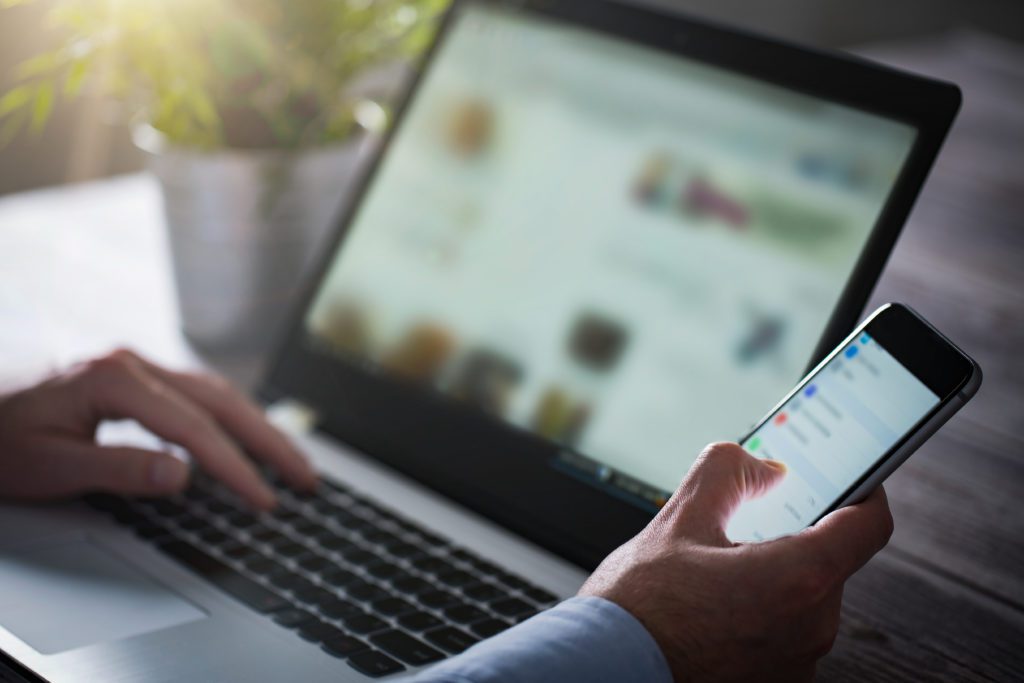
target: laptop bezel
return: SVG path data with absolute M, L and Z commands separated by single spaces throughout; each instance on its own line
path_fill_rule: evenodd
M 901 72 L 857 57 L 801 47 L 689 17 L 603 0 L 455 0 L 396 110 L 395 122 L 380 142 L 378 153 L 354 184 L 332 238 L 295 303 L 258 393 L 265 400 L 296 399 L 316 409 L 319 429 L 586 569 L 647 524 L 652 514 L 551 467 L 561 447 L 427 388 L 411 385 L 365 364 L 348 363 L 310 343 L 305 324 L 307 310 L 400 126 L 407 107 L 458 13 L 470 5 L 500 6 L 589 29 L 727 69 L 794 90 L 908 123 L 918 134 L 899 177 L 807 364 L 812 367 L 853 328 L 876 282 L 960 106 L 961 94 L 955 85 Z

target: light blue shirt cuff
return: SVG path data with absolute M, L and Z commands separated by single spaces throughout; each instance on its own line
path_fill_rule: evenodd
M 414 679 L 416 683 L 539 683 L 574 681 L 582 683 L 672 683 L 672 677 L 665 658 L 651 635 L 631 614 L 611 601 L 595 597 L 574 597 L 500 634 L 480 643 L 461 654 L 422 673 Z

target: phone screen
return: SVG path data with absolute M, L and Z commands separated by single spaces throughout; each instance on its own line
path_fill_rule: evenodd
M 794 533 L 812 524 L 841 497 L 918 422 L 941 401 L 939 397 L 866 332 L 843 348 L 741 445 L 756 457 L 781 461 L 789 468 L 785 478 L 763 497 L 743 503 L 727 526 L 727 536 L 734 541 L 762 541 Z

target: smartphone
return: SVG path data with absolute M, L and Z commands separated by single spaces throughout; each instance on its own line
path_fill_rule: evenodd
M 863 500 L 978 391 L 983 377 L 978 364 L 908 306 L 888 303 L 874 312 L 812 371 L 739 442 L 752 456 L 784 462 L 788 470 L 784 480 L 762 497 L 744 502 L 727 525 L 727 536 L 734 541 L 764 541 L 801 531 L 835 509 Z

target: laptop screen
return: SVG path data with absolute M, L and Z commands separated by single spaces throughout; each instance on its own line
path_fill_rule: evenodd
M 467 5 L 455 19 L 413 97 L 304 319 L 310 342 L 342 359 L 411 380 L 563 446 L 554 466 L 650 508 L 672 491 L 705 443 L 737 438 L 791 388 L 805 368 L 915 140 L 915 130 L 907 125 L 586 29 L 490 6 Z

